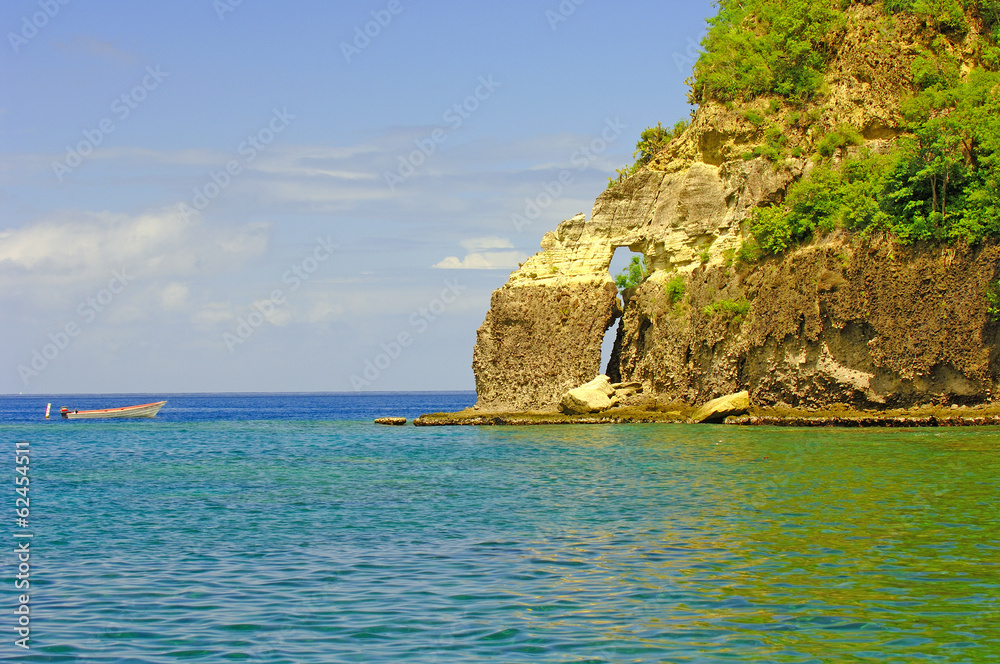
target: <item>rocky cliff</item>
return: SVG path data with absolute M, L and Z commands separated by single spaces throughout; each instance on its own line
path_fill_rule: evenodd
M 607 372 L 614 381 L 641 381 L 647 395 L 693 403 L 745 389 L 756 404 L 823 405 L 842 402 L 865 408 L 954 401 L 971 403 L 989 400 L 1000 375 L 997 347 L 999 329 L 987 313 L 986 292 L 996 277 L 1000 248 L 994 243 L 902 246 L 888 238 L 831 232 L 784 254 L 747 265 L 734 261 L 755 207 L 782 202 L 790 185 L 816 166 L 815 148 L 820 136 L 848 123 L 863 139 L 832 158 L 835 163 L 861 150 L 884 153 L 904 130 L 899 102 L 913 90 L 912 60 L 936 37 L 933 29 L 916 17 L 900 15 L 887 24 L 879 6 L 854 6 L 827 67 L 821 99 L 805 111 L 763 97 L 737 107 L 709 101 L 701 104 L 687 129 L 644 168 L 599 196 L 588 219 L 581 213 L 543 236 L 540 253 L 527 260 L 493 296 L 490 310 L 478 334 L 473 360 L 480 410 L 507 411 L 554 408 L 562 394 L 600 374 L 600 346 L 606 331 L 620 318 L 615 350 Z M 616 249 L 624 246 L 643 255 L 650 275 L 621 301 L 608 269 Z M 760 116 L 783 128 L 782 144 L 802 156 L 770 160 L 747 153 L 769 140 Z

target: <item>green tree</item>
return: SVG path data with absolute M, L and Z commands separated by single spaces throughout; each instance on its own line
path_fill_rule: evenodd
M 644 257 L 637 256 L 633 256 L 628 266 L 618 275 L 614 279 L 617 287 L 623 291 L 628 288 L 636 286 L 643 282 L 648 275 Z
M 632 157 L 637 159 L 636 163 L 640 165 L 644 165 L 648 163 L 656 153 L 664 148 L 668 145 L 674 134 L 663 127 L 660 122 L 654 127 L 649 127 L 642 131 L 640 135 L 640 139 L 637 143 L 635 152 Z

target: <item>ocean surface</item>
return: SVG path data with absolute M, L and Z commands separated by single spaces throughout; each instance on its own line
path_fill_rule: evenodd
M 0 459 L 5 459 L 3 578 L 0 594 L 0 654 L 8 662 L 672 662 L 682 663 L 1000 662 L 1000 428 L 884 430 L 793 429 L 676 425 L 421 428 L 375 426 L 373 417 L 459 409 L 475 401 L 472 392 L 415 394 L 143 395 L 0 397 Z M 169 403 L 154 420 L 63 421 L 57 410 L 145 403 L 164 397 Z M 17 440 L 28 454 L 30 513 L 22 528 L 16 521 Z M 30 651 L 16 646 L 19 595 L 30 592 Z M 30 590 L 15 590 L 19 543 L 30 544 Z M 43 420 L 45 402 L 52 402 L 53 419 Z

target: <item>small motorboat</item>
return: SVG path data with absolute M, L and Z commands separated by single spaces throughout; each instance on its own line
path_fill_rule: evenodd
M 63 419 L 86 419 L 109 418 L 153 418 L 167 402 L 162 401 L 153 403 L 116 408 L 89 410 L 71 410 L 65 407 L 59 409 Z

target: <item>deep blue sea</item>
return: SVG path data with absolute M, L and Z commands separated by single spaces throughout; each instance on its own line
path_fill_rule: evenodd
M 411 394 L 115 395 L 0 397 L 0 442 L 3 452 L 4 575 L 0 592 L 0 652 L 7 662 L 673 662 L 679 663 L 1000 662 L 1000 428 L 884 430 L 745 428 L 720 425 L 622 425 L 428 428 L 375 426 L 373 417 L 460 409 L 474 402 L 474 393 Z M 57 408 L 101 408 L 161 400 L 169 402 L 154 420 L 63 421 Z M 30 651 L 15 645 L 20 595 L 28 593 Z M 27 473 L 30 504 L 24 527 L 17 525 L 17 481 Z M 31 558 L 21 563 L 14 548 L 28 541 Z M 26 564 L 30 589 L 15 589 Z M 53 419 L 43 420 L 45 402 L 52 402 Z

